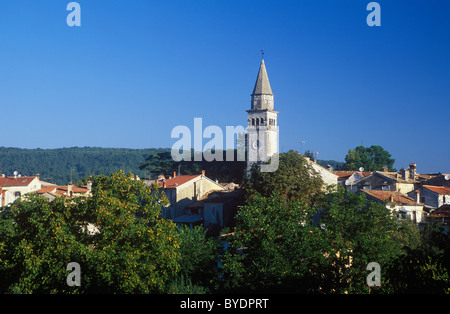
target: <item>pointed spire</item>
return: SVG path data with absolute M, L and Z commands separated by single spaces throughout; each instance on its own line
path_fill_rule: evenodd
M 273 95 L 269 81 L 264 61 L 264 57 L 261 62 L 261 63 L 258 75 L 253 92 L 253 95 L 263 95 L 261 94 L 268 95 Z

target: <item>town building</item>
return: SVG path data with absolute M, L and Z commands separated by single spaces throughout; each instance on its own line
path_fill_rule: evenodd
M 317 172 L 324 183 L 324 190 L 325 190 L 330 186 L 337 186 L 338 184 L 338 175 L 337 175 L 333 172 L 317 163 L 316 160 L 312 160 L 308 157 L 304 157 L 309 165 Z
M 197 223 L 202 223 L 205 229 L 213 233 L 227 227 L 231 228 L 235 226 L 235 217 L 240 206 L 244 205 L 242 190 L 237 188 L 233 190 L 219 191 L 212 191 L 199 200 L 194 202 L 186 207 L 186 212 L 190 215 L 197 215 L 200 219 Z M 175 219 L 176 223 L 179 220 Z
M 67 198 L 80 197 L 87 197 L 91 196 L 92 183 L 90 180 L 86 186 L 73 186 L 72 182 L 67 185 L 68 186 L 48 185 L 44 186 L 39 190 L 35 192 L 50 201 L 53 201 L 56 197 L 63 196 Z
M 440 186 L 424 185 L 416 190 L 407 194 L 411 197 L 416 197 L 418 202 L 419 201 L 424 204 L 430 211 L 438 208 L 444 205 L 450 205 L 450 187 Z
M 204 170 L 202 173 L 197 175 L 178 175 L 174 172 L 172 177 L 167 179 L 162 176 L 155 182 L 146 183 L 147 185 L 156 184 L 160 190 L 164 192 L 170 204 L 166 207 L 162 209 L 162 217 L 175 220 L 180 223 L 184 222 L 194 224 L 202 222 L 200 215 L 190 215 L 190 217 L 182 217 L 190 214 L 185 209 L 194 202 L 199 200 L 212 191 L 223 191 L 227 190 L 224 186 L 206 176 Z
M 428 179 L 423 181 L 423 185 L 440 186 L 449 187 L 450 189 L 450 174 L 443 173 L 441 174 L 437 174 Z
M 396 191 L 401 193 L 406 194 L 414 190 L 419 186 L 420 186 L 420 182 L 416 180 L 407 178 L 403 178 L 399 173 L 395 172 L 383 172 L 377 171 L 354 182 L 354 185 L 351 185 L 351 191 L 356 192 L 360 190 L 373 190 L 392 191 Z
M 351 191 L 356 182 L 361 179 L 371 174 L 372 174 L 372 172 L 352 171 L 333 171 L 334 174 L 337 175 L 337 184 L 346 188 L 346 189 Z
M 374 190 L 361 190 L 360 193 L 365 193 L 367 199 L 373 201 L 385 204 L 388 209 L 395 210 L 398 214 L 398 219 L 408 219 L 418 224 L 424 222 L 426 217 L 426 213 L 424 213 L 424 205 L 418 202 L 413 198 L 399 192 L 394 191 Z
M 39 175 L 33 176 L 22 176 L 16 173 L 15 172 L 14 176 L 7 176 L 3 173 L 0 177 L 0 207 L 8 206 L 21 197 L 29 193 L 35 192 L 41 189 L 42 185 L 39 179 Z

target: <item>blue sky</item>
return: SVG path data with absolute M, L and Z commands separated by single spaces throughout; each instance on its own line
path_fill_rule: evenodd
M 381 27 L 369 27 L 366 22 L 368 1 L 352 0 L 292 0 L 229 0 L 225 1 L 199 0 L 130 1 L 80 0 L 82 27 L 69 27 L 66 23 L 68 1 L 41 1 L 7 0 L 0 3 L 0 115 L 1 121 L 0 146 L 30 148 L 53 148 L 79 146 L 120 147 L 135 148 L 170 147 L 177 141 L 170 136 L 174 126 L 185 125 L 193 129 L 194 118 L 202 117 L 204 126 L 245 125 L 252 91 L 261 59 L 260 50 L 264 48 L 266 65 L 279 115 L 281 151 L 300 150 L 300 141 L 306 141 L 302 148 L 319 152 L 319 159 L 331 159 L 343 161 L 348 150 L 359 145 L 381 145 L 396 159 L 395 168 L 408 167 L 410 162 L 417 162 L 418 172 L 450 172 L 450 147 L 448 143 L 450 108 L 450 1 L 397 1 L 378 1 L 381 7 Z

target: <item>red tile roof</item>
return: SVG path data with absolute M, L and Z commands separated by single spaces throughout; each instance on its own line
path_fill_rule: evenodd
M 436 193 L 441 194 L 450 195 L 450 188 L 442 186 L 437 186 L 423 185 L 423 187 Z
M 0 177 L 0 186 L 4 187 L 19 186 L 27 186 L 36 178 L 38 178 L 36 176 L 32 177 L 27 177 L 23 176 L 25 177 Z
M 63 195 L 68 192 L 68 187 L 66 186 L 46 186 L 44 187 L 43 187 L 38 191 L 35 193 L 42 194 L 49 193 L 59 195 Z M 72 193 L 86 193 L 89 191 L 88 189 L 83 187 L 73 186 L 72 189 Z
M 406 195 L 399 193 L 395 191 L 370 190 L 369 190 L 360 190 L 367 194 L 377 199 L 382 201 L 386 201 L 390 203 L 398 204 L 415 205 L 422 205 L 424 204 L 416 203 L 413 198 L 409 197 Z
M 347 178 L 354 174 L 354 173 L 358 173 L 361 177 L 365 177 L 373 173 L 371 172 L 367 172 L 355 171 L 351 171 L 339 170 L 337 171 L 332 171 L 333 173 L 339 177 L 339 179 Z
M 180 186 L 196 178 L 202 176 L 200 175 L 181 175 L 173 178 L 167 179 L 165 181 L 165 188 L 175 188 Z M 163 187 L 163 183 L 162 181 L 158 181 L 158 187 L 162 188 Z
M 354 174 L 357 171 L 333 171 L 334 174 L 338 176 L 338 178 L 342 179 L 343 178 L 347 178 Z
M 450 205 L 446 204 L 447 205 L 443 205 L 437 209 L 437 210 L 432 213 L 433 217 L 438 218 L 450 218 Z

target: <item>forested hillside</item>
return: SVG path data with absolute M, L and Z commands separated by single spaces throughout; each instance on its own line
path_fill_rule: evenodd
M 96 175 L 103 174 L 108 175 L 119 170 L 136 174 L 142 177 L 146 175 L 146 171 L 138 168 L 149 155 L 170 151 L 170 149 L 155 148 L 147 149 L 102 148 L 94 147 L 79 147 L 55 149 L 30 149 L 10 148 L 0 147 L 0 173 L 8 176 L 12 176 L 14 171 L 18 171 L 23 176 L 27 175 L 30 176 L 39 173 L 42 180 L 62 185 L 64 185 L 71 181 L 75 182 L 91 175 Z
M 185 162 L 177 163 L 172 160 L 169 148 L 130 149 L 124 148 L 78 147 L 53 149 L 28 149 L 0 147 L 0 173 L 11 177 L 15 171 L 24 176 L 31 176 L 39 173 L 42 180 L 65 186 L 70 181 L 74 183 L 92 175 L 109 175 L 120 170 L 141 176 L 154 178 L 159 174 L 171 175 L 174 171 L 181 172 L 181 174 L 196 174 L 206 169 L 207 176 L 222 182 L 230 182 L 241 183 L 246 166 L 246 162 L 208 162 L 204 160 L 199 162 Z M 317 161 L 324 166 L 331 164 L 335 170 L 340 168 L 342 163 L 328 160 L 324 161 Z M 225 154 L 222 160 L 227 160 Z

